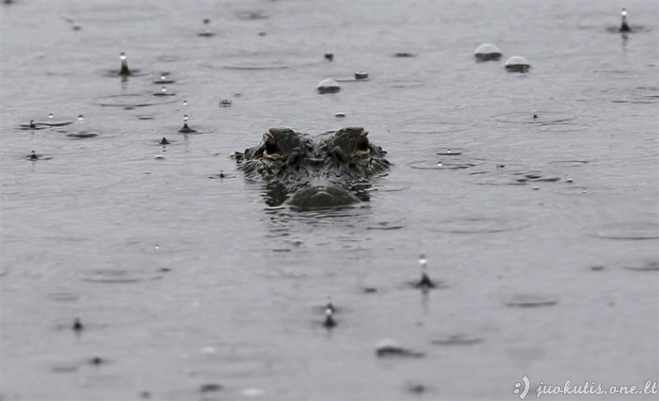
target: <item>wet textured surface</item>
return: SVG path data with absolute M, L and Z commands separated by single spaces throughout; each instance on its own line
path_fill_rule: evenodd
M 230 2 L 35 1 L 18 0 L 0 6 L 1 48 L 0 255 L 0 400 L 179 400 L 202 399 L 334 400 L 517 399 L 512 386 L 526 374 L 534 384 L 597 381 L 606 385 L 640 385 L 658 376 L 658 125 L 658 11 L 656 1 L 625 1 L 632 33 L 618 34 L 621 3 L 613 1 L 408 2 L 251 0 Z M 267 206 L 268 187 L 245 179 L 229 155 L 254 145 L 266 129 L 283 125 L 312 135 L 349 126 L 363 126 L 387 153 L 393 167 L 367 190 L 368 200 L 351 209 L 299 213 L 285 206 Z M 428 275 L 438 285 L 426 292 L 406 284 L 420 278 L 419 254 L 426 254 Z M 502 65 L 512 55 L 523 55 L 533 66 L 526 74 L 508 73 Z M 473 50 L 483 43 L 495 43 L 503 57 L 478 63 Z M 392 337 L 405 351 L 378 358 L 376 343 Z M 335 328 L 324 328 L 322 309 L 329 296 L 337 307 Z M 318 95 L 317 84 L 327 77 L 340 81 L 340 92 Z M 120 76 L 120 52 L 126 52 L 132 76 Z M 190 127 L 203 135 L 179 133 L 185 114 Z M 368 81 L 347 82 L 358 71 L 368 71 Z M 78 333 L 69 327 L 78 316 L 86 328 Z M 164 87 L 176 96 L 153 96 Z M 231 107 L 219 107 L 222 99 L 232 99 Z M 629 396 L 642 401 L 657 396 Z

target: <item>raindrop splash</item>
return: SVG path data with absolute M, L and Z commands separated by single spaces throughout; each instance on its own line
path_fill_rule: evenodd
M 627 13 L 626 8 L 622 8 L 621 15 L 621 25 L 619 31 L 620 32 L 631 32 L 631 29 L 627 21 Z
M 79 334 L 84 328 L 83 324 L 82 324 L 80 319 L 77 317 L 76 317 L 72 326 L 72 328 L 75 332 Z
M 120 54 L 121 66 L 120 75 L 123 76 L 130 76 L 131 72 L 129 68 L 128 69 L 127 58 L 125 52 L 121 52 Z
M 186 134 L 191 133 L 196 133 L 197 131 L 189 127 L 188 122 L 188 116 L 186 113 L 183 118 L 183 127 L 177 132 Z
M 336 326 L 336 322 L 333 317 L 334 313 L 334 309 L 329 307 L 327 307 L 324 312 L 325 314 L 325 319 L 323 323 L 324 327 L 328 328 L 326 329 L 331 329 Z
M 421 271 L 421 279 L 416 283 L 416 287 L 426 291 L 437 286 L 435 284 L 429 277 L 427 271 L 427 260 L 424 254 L 421 254 L 419 260 Z

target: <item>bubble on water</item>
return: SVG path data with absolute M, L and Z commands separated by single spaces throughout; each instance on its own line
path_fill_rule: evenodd
M 369 76 L 368 72 L 364 71 L 359 71 L 355 72 L 355 80 L 365 80 L 369 78 Z
M 437 165 L 439 167 L 443 167 L 443 163 L 442 162 L 438 162 Z
M 501 57 L 502 53 L 500 49 L 496 46 L 492 44 L 486 43 L 481 45 L 475 50 L 474 55 L 477 61 L 482 61 L 497 60 Z
M 339 85 L 336 81 L 336 80 L 329 78 L 327 78 L 323 80 L 317 85 L 317 89 L 320 94 L 336 93 L 337 92 L 341 89 Z
M 528 72 L 531 67 L 527 59 L 521 56 L 513 56 L 506 61 L 505 65 L 505 69 L 511 72 L 518 72 L 523 73 Z
M 80 114 L 79 116 L 78 114 L 77 120 L 79 121 L 83 121 L 84 119 L 84 115 Z

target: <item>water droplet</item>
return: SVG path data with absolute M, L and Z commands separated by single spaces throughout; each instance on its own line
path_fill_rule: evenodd
M 48 116 L 49 119 L 53 119 L 54 117 L 54 116 L 51 112 Z
M 161 89 L 161 91 L 163 94 L 167 92 L 167 88 L 164 86 L 162 86 Z
M 121 68 L 119 74 L 122 76 L 126 76 L 131 75 L 131 71 L 128 67 L 126 54 L 122 51 L 120 55 L 121 64 Z
M 585 188 L 583 188 L 582 191 L 583 194 L 587 193 L 587 189 Z
M 325 316 L 325 321 L 324 319 L 323 325 L 328 329 L 330 329 L 336 326 L 336 322 L 333 317 L 334 312 L 334 308 L 329 306 L 332 304 L 330 304 L 326 307 L 324 312 Z
M 188 119 L 188 115 L 186 115 L 188 114 L 184 115 L 183 120 L 184 124 L 187 123 Z
M 79 121 L 83 121 L 84 119 L 84 115 L 80 114 L 79 116 L 78 114 L 77 120 Z
M 166 80 L 167 76 L 166 78 L 166 75 L 161 75 L 160 80 L 162 81 Z
M 437 165 L 439 167 L 443 167 L 443 163 L 442 162 L 438 162 Z
M 627 12 L 626 8 L 622 8 L 622 9 L 621 13 L 623 17 L 627 16 Z
M 185 101 L 184 99 L 183 104 L 184 107 L 188 105 L 188 103 L 186 99 Z
M 157 244 L 155 244 L 154 247 L 155 250 L 159 250 L 160 248 L 161 247 Z
M 419 263 L 423 271 L 427 269 L 427 262 L 426 258 L 424 254 L 421 254 L 419 258 Z

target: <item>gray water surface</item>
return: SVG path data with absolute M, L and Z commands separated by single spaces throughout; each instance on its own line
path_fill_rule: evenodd
M 1 400 L 185 400 L 206 399 L 320 400 L 519 399 L 512 387 L 526 374 L 531 380 L 531 398 L 537 385 L 591 382 L 642 387 L 659 376 L 659 188 L 659 74 L 659 11 L 656 1 L 625 1 L 634 33 L 619 35 L 620 1 L 436 1 L 223 1 L 219 2 L 45 1 L 18 0 L 0 7 L 1 56 L 0 245 L 0 396 Z M 347 126 L 365 126 L 372 141 L 386 149 L 393 166 L 388 176 L 374 179 L 369 201 L 348 210 L 298 213 L 286 207 L 269 208 L 263 183 L 246 181 L 228 156 L 258 143 L 264 130 L 281 125 L 314 135 Z M 339 93 L 320 96 L 314 88 L 323 78 L 350 78 L 356 70 L 370 73 L 368 82 L 343 82 Z M 389 337 L 423 358 L 378 358 L 375 344 Z M 420 277 L 419 254 L 428 257 L 428 274 L 440 285 L 426 294 L 408 284 Z M 472 51 L 489 41 L 504 52 L 500 61 L 476 63 Z M 508 56 L 522 55 L 532 64 L 529 74 L 507 73 L 503 66 Z M 323 306 L 330 300 L 336 307 L 337 326 L 329 332 L 323 327 Z M 73 124 L 36 130 L 19 128 L 31 121 L 44 122 L 55 120 Z M 135 77 L 118 77 L 120 52 L 126 52 Z M 163 71 L 174 83 L 166 85 L 171 96 L 153 96 Z M 178 134 L 184 114 L 200 135 Z M 85 327 L 78 335 L 72 328 L 76 316 Z M 164 135 L 174 143 L 163 148 L 157 144 Z M 634 395 L 628 399 L 656 399 L 656 395 Z M 33 150 L 45 160 L 28 161 Z M 232 100 L 231 108 L 218 106 L 222 99 Z M 402 51 L 416 57 L 392 57 Z M 198 36 L 208 28 L 215 36 Z

